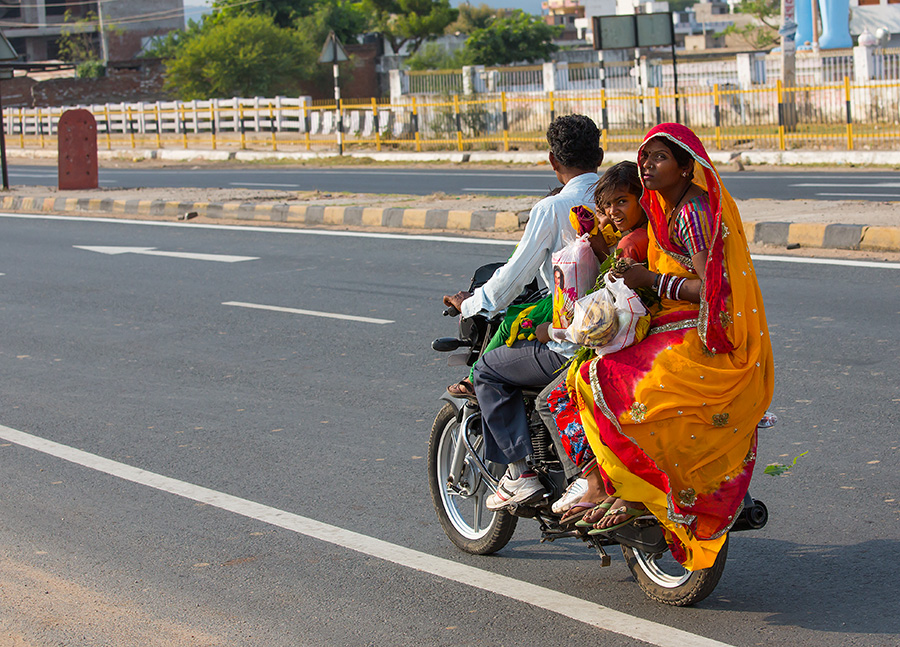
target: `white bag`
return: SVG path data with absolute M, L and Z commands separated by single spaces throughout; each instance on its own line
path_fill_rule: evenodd
M 550 287 L 553 291 L 553 328 L 564 329 L 571 325 L 576 301 L 584 295 L 594 284 L 599 273 L 599 264 L 588 240 L 588 234 L 576 239 L 552 255 L 554 285 Z
M 573 322 L 566 330 L 566 339 L 595 350 L 597 357 L 615 352 L 633 344 L 638 339 L 638 327 L 641 319 L 647 316 L 648 311 L 634 290 L 628 287 L 623 280 L 613 278 L 610 272 L 605 276 L 605 286 L 599 290 L 587 295 L 576 302 Z

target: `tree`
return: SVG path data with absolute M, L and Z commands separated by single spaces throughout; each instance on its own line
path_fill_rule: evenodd
M 465 42 L 466 57 L 474 64 L 487 65 L 505 65 L 522 61 L 530 62 L 547 60 L 559 48 L 551 41 L 561 32 L 562 28 L 548 25 L 539 18 L 528 14 L 521 10 L 516 10 L 511 14 L 494 20 L 489 26 L 475 30 Z
M 374 31 L 379 31 L 390 44 L 394 52 L 398 53 L 405 44 L 410 43 L 409 51 L 414 54 L 426 40 L 432 39 L 442 34 L 447 26 L 456 19 L 458 12 L 450 6 L 449 0 L 363 0 L 364 9 L 370 17 L 370 25 Z
M 409 70 L 442 70 L 459 69 L 468 63 L 462 48 L 451 52 L 436 43 L 427 43 L 413 55 L 407 58 L 404 63 Z
M 214 0 L 212 5 L 214 9 L 213 20 L 228 19 L 238 16 L 261 15 L 267 15 L 272 17 L 276 26 L 283 28 L 292 28 L 297 18 L 309 15 L 313 10 L 316 0 L 259 0 L 249 3 L 245 0 Z
M 358 42 L 358 36 L 366 32 L 368 26 L 369 18 L 364 12 L 360 2 L 349 0 L 326 0 L 316 4 L 309 15 L 296 19 L 295 26 L 301 36 L 313 43 L 317 43 L 320 48 L 324 43 L 329 31 L 333 30 L 340 41 L 344 44 Z
M 735 35 L 752 48 L 758 50 L 768 50 L 780 42 L 779 28 L 781 19 L 781 7 L 780 0 L 745 0 L 736 6 L 738 13 L 752 15 L 758 22 L 739 27 L 735 24 L 730 25 L 721 33 L 725 35 Z
M 216 21 L 179 46 L 174 57 L 165 61 L 167 69 L 166 87 L 186 100 L 215 97 L 224 98 L 235 96 L 269 96 L 297 93 L 301 81 L 312 76 L 318 55 L 318 46 L 302 39 L 296 31 L 278 27 L 271 16 L 238 15 Z
M 458 8 L 458 18 L 446 28 L 446 33 L 453 34 L 459 33 L 468 35 L 477 29 L 486 28 L 497 16 L 503 16 L 507 11 L 503 9 L 496 9 L 486 4 L 482 3 L 476 7 L 468 3 L 462 3 Z

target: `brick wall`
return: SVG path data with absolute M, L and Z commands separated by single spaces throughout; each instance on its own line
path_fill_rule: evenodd
M 28 77 L 18 77 L 1 83 L 2 102 L 5 107 L 50 107 L 143 101 L 147 102 L 167 100 L 174 98 L 163 90 L 165 68 L 160 60 L 141 59 L 127 63 L 111 63 L 104 78 L 96 79 L 65 78 L 36 81 Z M 376 97 L 380 96 L 376 67 L 378 52 L 376 45 L 345 45 L 347 51 L 353 58 L 352 64 L 341 66 L 342 98 L 348 99 Z M 305 86 L 300 93 L 309 95 L 316 99 L 333 99 L 333 87 L 330 77 L 331 65 L 323 66 L 328 68 L 328 80 L 321 86 Z
M 164 68 L 160 60 L 140 60 L 124 65 L 111 64 L 105 77 L 98 79 L 59 78 L 39 82 L 27 77 L 19 77 L 1 83 L 2 97 L 4 107 L 49 107 L 111 103 L 166 100 L 171 97 L 163 90 Z

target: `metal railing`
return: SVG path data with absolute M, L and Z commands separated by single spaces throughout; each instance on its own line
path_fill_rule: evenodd
M 557 114 L 580 113 L 592 117 L 601 128 L 605 149 L 634 149 L 648 129 L 660 121 L 676 121 L 676 101 L 679 120 L 695 130 L 711 149 L 751 147 L 784 149 L 797 148 L 900 148 L 900 81 L 854 83 L 846 76 L 841 82 L 785 87 L 778 83 L 744 89 L 732 83 L 687 87 L 676 95 L 670 86 L 641 91 L 634 87 L 614 87 L 598 91 L 504 92 L 466 96 L 456 93 L 402 97 L 403 101 L 361 100 L 308 104 L 298 98 L 249 99 L 97 105 L 87 107 L 97 120 L 99 146 L 106 149 L 168 148 L 239 149 L 285 151 L 336 149 L 338 128 L 342 128 L 344 148 L 372 149 L 457 150 L 543 148 L 546 127 Z M 56 130 L 63 108 L 8 108 L 3 112 L 8 146 L 24 148 L 56 147 Z

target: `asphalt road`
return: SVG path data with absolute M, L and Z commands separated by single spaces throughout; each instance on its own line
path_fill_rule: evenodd
M 701 637 L 727 645 L 897 645 L 900 635 L 896 604 L 900 534 L 900 439 L 898 435 L 900 265 L 861 266 L 757 260 L 776 356 L 778 427 L 762 433 L 753 495 L 767 503 L 772 517 L 764 530 L 733 535 L 725 575 L 713 595 L 694 609 L 672 609 L 645 599 L 617 554 L 608 569 L 579 541 L 540 545 L 537 525 L 523 521 L 509 546 L 492 558 L 460 554 L 442 534 L 427 493 L 425 458 L 428 433 L 443 387 L 461 376 L 428 346 L 433 338 L 453 333 L 454 322 L 441 316 L 440 295 L 465 286 L 475 265 L 508 257 L 509 244 L 326 232 L 0 217 L 0 372 L 3 376 L 0 462 L 0 636 L 24 637 L 28 645 L 573 645 L 636 646 L 620 619 L 606 617 L 599 628 L 549 610 L 557 592 L 626 614 L 659 645 L 700 644 Z M 766 463 L 785 463 L 808 450 L 787 477 L 762 475 Z M 515 599 L 522 582 L 537 587 L 536 605 Z M 229 262 L 178 256 L 185 252 L 250 258 Z M 677 644 L 669 627 L 690 633 L 693 639 Z M 113 255 L 83 247 L 132 248 Z
M 519 169 L 503 170 L 482 169 L 477 167 L 430 169 L 404 167 L 350 168 L 266 167 L 243 168 L 102 168 L 99 173 L 100 185 L 107 188 L 162 187 L 237 188 L 338 192 L 427 195 L 438 192 L 449 194 L 528 195 L 542 196 L 559 183 L 549 168 L 534 170 Z M 865 200 L 883 201 L 900 200 L 900 179 L 895 171 L 833 172 L 829 171 L 723 172 L 722 176 L 735 199 L 765 198 L 772 199 Z M 55 167 L 14 164 L 9 171 L 10 185 L 57 186 L 57 173 Z

